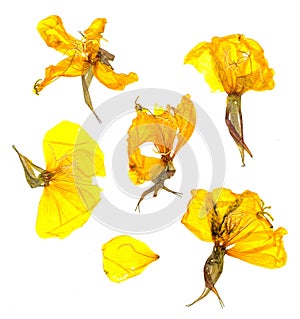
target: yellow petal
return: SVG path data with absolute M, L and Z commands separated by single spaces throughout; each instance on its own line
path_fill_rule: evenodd
M 213 92 L 218 91 L 223 92 L 224 88 L 217 72 L 216 71 L 215 61 L 214 60 L 211 51 L 211 43 L 205 42 L 201 42 L 194 47 L 186 56 L 184 62 L 186 64 L 190 64 L 194 66 L 198 71 L 204 75 L 205 80 L 209 85 Z
M 73 77 L 80 76 L 86 73 L 90 66 L 91 65 L 87 62 L 81 56 L 75 55 L 77 56 L 72 56 L 65 59 L 61 61 L 55 66 L 52 65 L 45 69 L 45 76 L 44 80 L 39 80 L 35 83 L 34 88 L 35 93 L 37 94 L 48 85 L 54 81 L 61 77 Z
M 100 194 L 101 190 L 99 186 L 93 183 L 93 176 L 105 176 L 104 160 L 104 156 L 97 143 L 90 137 L 86 131 L 77 124 L 67 121 L 63 121 L 46 133 L 43 143 L 46 166 L 46 170 L 53 175 L 48 186 L 45 187 L 40 203 L 38 213 L 36 227 L 37 233 L 42 237 L 58 237 L 63 238 L 69 235 L 73 230 L 82 226 L 88 219 L 92 211 L 100 200 Z
M 272 228 L 267 231 L 255 232 L 251 234 L 244 240 L 235 244 L 232 248 L 228 249 L 226 253 L 229 255 L 255 265 L 267 268 L 278 268 L 283 266 L 286 264 L 287 256 L 284 246 L 282 238 L 287 232 L 284 228 L 280 227 L 275 232 Z
M 74 180 L 70 179 L 65 181 L 61 180 L 55 181 L 57 180 L 52 181 L 50 186 L 45 187 L 39 204 L 38 213 L 36 223 L 36 233 L 42 238 L 50 238 L 55 237 L 60 238 L 64 238 L 83 225 L 89 219 L 92 209 L 96 206 L 100 199 L 100 193 L 101 189 L 95 185 L 89 185 L 89 191 L 94 201 L 94 206 L 87 209 L 84 203 L 83 203 L 79 194 Z
M 113 238 L 110 241 L 103 245 L 103 265 L 104 271 L 110 280 L 116 282 L 121 282 L 137 275 L 141 274 L 148 265 L 160 257 L 152 251 L 146 244 L 134 238 L 129 236 L 122 235 Z
M 206 199 L 208 191 L 199 189 L 201 190 L 191 190 L 192 198 L 188 204 L 187 212 L 184 215 L 181 221 L 189 230 L 201 240 L 209 242 L 213 242 L 211 231 L 211 226 L 207 217 L 208 213 L 206 207 Z
M 101 63 L 102 62 L 98 61 L 93 68 L 93 73 L 96 78 L 103 84 L 107 87 L 114 90 L 123 90 L 127 85 L 135 82 L 138 80 L 138 76 L 135 73 L 131 72 L 129 74 L 125 74 L 121 73 L 119 74 L 114 72 L 111 67 Z
M 81 42 L 75 38 L 67 33 L 64 28 L 63 23 L 60 17 L 55 15 L 52 15 L 40 21 L 37 26 L 37 29 L 41 36 L 49 47 L 51 47 L 64 54 L 69 56 L 73 56 L 76 52 L 77 45 Z

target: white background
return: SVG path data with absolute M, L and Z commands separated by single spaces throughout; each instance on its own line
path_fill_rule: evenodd
M 299 117 L 299 15 L 297 1 L 187 1 L 177 4 L 173 1 L 80 1 L 11 1 L 2 4 L 0 21 L 1 27 L 1 154 L 0 289 L 0 318 L 129 318 L 217 318 L 280 318 L 292 313 L 295 318 L 299 313 L 298 297 L 299 279 L 299 157 L 298 153 Z M 53 13 L 61 16 L 67 31 L 75 36 L 78 30 L 85 30 L 96 17 L 106 17 L 108 21 L 103 36 L 110 41 L 102 45 L 116 56 L 113 66 L 117 72 L 137 72 L 140 81 L 127 87 L 126 90 L 150 87 L 164 88 L 191 95 L 207 112 L 220 132 L 226 152 L 226 179 L 223 185 L 238 193 L 246 189 L 257 192 L 271 209 L 275 227 L 284 226 L 290 232 L 284 239 L 288 257 L 288 264 L 280 270 L 269 270 L 226 256 L 223 274 L 216 286 L 226 306 L 222 309 L 213 293 L 189 309 L 185 305 L 201 295 L 204 285 L 202 267 L 212 248 L 212 244 L 201 242 L 179 222 L 159 232 L 136 236 L 147 243 L 161 258 L 147 268 L 143 274 L 120 284 L 109 282 L 102 270 L 101 245 L 119 233 L 105 227 L 92 218 L 80 229 L 64 240 L 42 240 L 35 234 L 35 221 L 41 189 L 30 189 L 26 183 L 19 160 L 10 145 L 14 144 L 38 165 L 43 166 L 42 140 L 45 132 L 64 119 L 82 124 L 90 112 L 83 102 L 80 78 L 59 79 L 36 96 L 32 92 L 33 83 L 44 75 L 44 68 L 63 59 L 61 54 L 46 46 L 36 30 L 37 22 Z M 247 92 L 242 99 L 245 139 L 254 156 L 253 160 L 246 155 L 246 167 L 242 169 L 238 151 L 227 130 L 224 119 L 226 93 L 211 93 L 202 76 L 191 65 L 183 65 L 183 60 L 188 51 L 200 41 L 210 41 L 211 37 L 227 35 L 239 32 L 258 41 L 263 47 L 270 66 L 275 70 L 276 89 L 268 92 Z M 108 89 L 95 80 L 91 84 L 91 95 L 95 106 L 119 93 Z

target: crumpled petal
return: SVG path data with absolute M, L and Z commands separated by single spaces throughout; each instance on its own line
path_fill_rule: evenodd
M 146 244 L 132 237 L 124 235 L 115 237 L 105 244 L 104 244 L 102 249 L 103 253 L 103 267 L 104 271 L 110 280 L 118 283 L 133 277 L 142 273 L 147 266 L 151 263 L 160 257 L 152 251 Z
M 180 103 L 178 105 L 176 109 L 174 109 L 174 113 L 178 128 L 177 134 L 177 142 L 176 147 L 174 151 L 174 154 L 176 154 L 190 138 L 194 130 L 196 123 L 196 111 L 193 103 L 190 98 L 190 95 L 186 94 L 188 95 L 183 96 Z
M 46 68 L 45 72 L 45 76 L 44 80 L 39 80 L 35 83 L 34 88 L 36 94 L 37 94 L 48 85 L 54 81 L 61 77 L 73 77 L 80 76 L 86 73 L 90 67 L 89 63 L 85 62 L 80 56 L 71 56 L 61 61 L 55 66 L 52 65 Z
M 63 121 L 46 133 L 43 143 L 46 166 L 46 170 L 54 175 L 50 182 L 49 186 L 45 186 L 40 202 L 36 224 L 36 230 L 40 237 L 44 238 L 51 237 L 56 237 L 63 238 L 67 236 L 74 230 L 82 226 L 88 219 L 92 211 L 96 206 L 100 200 L 100 195 L 101 189 L 98 185 L 93 183 L 93 177 L 98 176 L 105 176 L 104 157 L 96 141 L 91 138 L 86 131 L 77 124 L 67 121 Z
M 72 56 L 79 53 L 77 49 L 81 42 L 66 32 L 65 27 L 64 29 L 63 23 L 60 17 L 55 15 L 52 15 L 40 21 L 37 26 L 37 29 L 41 36 L 49 47 L 51 47 L 60 52 L 68 56 Z
M 129 74 L 117 73 L 110 67 L 98 61 L 99 62 L 96 62 L 93 68 L 93 73 L 96 78 L 103 84 L 107 87 L 114 90 L 123 90 L 127 85 L 132 83 L 138 81 L 138 77 L 136 73 L 130 72 Z
M 161 158 L 150 157 L 142 155 L 138 147 L 129 159 L 129 176 L 132 182 L 137 185 L 142 184 L 146 181 L 150 181 L 155 179 L 164 169 L 165 165 Z

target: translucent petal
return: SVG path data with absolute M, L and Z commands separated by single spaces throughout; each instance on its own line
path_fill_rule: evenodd
M 94 201 L 94 207 L 90 206 L 89 209 L 83 203 L 79 194 L 74 180 L 70 179 L 62 180 L 52 181 L 50 186 L 45 187 L 39 204 L 38 213 L 36 223 L 36 231 L 41 238 L 49 238 L 53 237 L 64 238 L 72 233 L 76 229 L 82 226 L 89 219 L 92 209 L 96 206 L 100 199 L 100 193 L 101 189 L 95 185 L 89 185 L 89 191 Z
M 73 230 L 83 225 L 88 219 L 92 211 L 100 200 L 100 194 L 101 190 L 99 186 L 94 184 L 93 177 L 105 175 L 104 160 L 104 156 L 97 143 L 90 137 L 86 131 L 77 124 L 67 121 L 63 121 L 46 133 L 43 143 L 46 166 L 46 170 L 54 175 L 50 180 L 49 185 L 45 187 L 39 206 L 36 227 L 38 234 L 42 237 L 58 237 L 63 238 L 70 234 Z
M 70 56 L 72 56 L 78 52 L 77 47 L 81 42 L 75 38 L 67 33 L 64 28 L 63 23 L 60 17 L 55 15 L 52 15 L 42 20 L 37 24 L 37 29 L 41 36 L 49 47 L 51 47 L 64 54 Z
M 132 83 L 138 81 L 138 75 L 132 72 L 128 73 L 130 74 L 125 74 L 121 73 L 119 74 L 114 72 L 114 70 L 110 67 L 98 61 L 93 68 L 93 73 L 96 78 L 103 84 L 107 87 L 114 90 L 123 90 L 127 85 Z
M 98 18 L 94 20 L 89 27 L 89 28 L 84 31 L 85 37 L 87 42 L 91 40 L 99 42 L 102 37 L 102 33 L 104 32 L 105 26 L 105 25 L 107 21 L 105 18 Z
M 206 190 L 198 190 L 191 190 L 192 198 L 188 204 L 188 208 L 181 221 L 189 230 L 201 240 L 209 242 L 213 242 L 211 231 L 211 226 L 207 217 L 208 212 L 206 206 L 206 197 L 208 193 Z
M 205 80 L 209 85 L 212 91 L 224 91 L 224 88 L 217 72 L 216 71 L 216 67 L 211 52 L 211 44 L 207 42 L 202 42 L 197 45 L 187 54 L 185 58 L 184 63 L 193 65 L 198 71 L 204 75 Z
M 282 238 L 287 232 L 284 228 L 280 227 L 275 231 L 272 229 L 265 231 L 258 232 L 258 231 L 251 233 L 242 241 L 237 243 L 231 248 L 227 250 L 227 254 L 255 265 L 267 268 L 278 268 L 283 266 L 286 264 L 287 256 L 284 246 Z
M 178 129 L 177 132 L 177 142 L 176 147 L 174 151 L 174 154 L 176 154 L 190 138 L 194 130 L 196 123 L 196 111 L 194 105 L 190 99 L 190 95 L 184 95 L 180 103 L 174 111 Z
M 37 94 L 48 85 L 54 81 L 61 77 L 73 77 L 80 76 L 84 74 L 89 70 L 90 64 L 85 61 L 81 56 L 75 55 L 77 56 L 72 56 L 65 59 L 61 61 L 55 66 L 52 65 L 45 69 L 45 76 L 44 80 L 39 80 L 35 83 L 34 88 L 36 94 Z
M 165 167 L 165 163 L 159 158 L 149 157 L 142 155 L 138 147 L 132 155 L 129 160 L 129 176 L 132 182 L 137 185 L 142 184 L 146 181 L 150 181 L 155 179 L 162 171 Z
M 160 257 L 152 251 L 146 244 L 132 237 L 123 235 L 112 238 L 110 241 L 103 245 L 103 265 L 104 271 L 110 280 L 116 282 L 121 282 L 137 275 L 141 274 L 148 265 Z

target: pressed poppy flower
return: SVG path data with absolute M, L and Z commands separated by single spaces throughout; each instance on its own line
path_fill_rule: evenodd
M 143 184 L 146 181 L 151 181 L 155 184 L 143 193 L 136 207 L 138 209 L 141 202 L 147 194 L 153 192 L 155 198 L 159 190 L 163 189 L 176 195 L 182 194 L 171 190 L 164 185 L 164 181 L 175 175 L 176 170 L 173 164 L 173 159 L 177 153 L 189 139 L 193 132 L 196 121 L 196 110 L 188 94 L 182 97 L 181 101 L 176 108 L 169 106 L 165 109 L 156 107 L 153 113 L 148 109 L 136 103 L 136 117 L 132 122 L 132 124 L 128 131 L 128 140 L 129 176 L 132 182 L 137 185 Z M 154 143 L 155 151 L 159 157 L 150 157 L 142 154 L 141 147 L 147 143 Z
M 146 244 L 132 237 L 125 235 L 121 235 L 116 237 L 115 237 L 105 244 L 104 244 L 102 249 L 103 253 L 103 267 L 104 271 L 110 280 L 114 282 L 121 282 L 140 274 L 141 274 L 148 265 L 160 257 L 152 251 Z
M 201 240 L 215 243 L 212 253 L 207 260 L 204 267 L 205 288 L 201 296 L 192 303 L 189 306 L 202 299 L 212 290 L 217 296 L 222 306 L 224 305 L 215 287 L 215 285 L 223 270 L 223 260 L 225 254 L 245 261 L 251 264 L 267 268 L 278 268 L 285 265 L 287 257 L 282 238 L 288 232 L 282 227 L 274 230 L 271 222 L 273 218 L 266 210 L 267 208 L 257 194 L 250 191 L 246 191 L 241 194 L 234 194 L 230 189 L 220 188 L 208 193 L 206 190 L 193 190 L 191 199 L 188 205 L 187 211 L 182 219 L 182 223 Z
M 110 63 L 114 59 L 114 55 L 101 48 L 100 45 L 106 22 L 106 18 L 98 18 L 94 20 L 88 29 L 81 33 L 82 39 L 78 40 L 66 32 L 60 17 L 53 15 L 40 21 L 37 27 L 38 31 L 48 46 L 53 48 L 58 51 L 67 56 L 67 57 L 55 66 L 52 65 L 45 69 L 45 79 L 36 81 L 34 88 L 35 93 L 38 94 L 45 87 L 50 84 L 55 80 L 61 77 L 72 77 L 81 76 L 85 101 L 100 122 L 100 120 L 94 111 L 88 89 L 94 75 L 103 85 L 114 90 L 123 90 L 126 86 L 138 80 L 137 74 L 131 72 L 128 74 L 122 74 L 115 73 Z
M 189 52 L 185 58 L 184 63 L 193 65 L 199 72 L 204 74 L 205 79 L 213 91 L 224 91 L 228 94 L 225 121 L 231 135 L 238 147 L 241 155 L 243 167 L 244 165 L 244 150 L 252 157 L 252 153 L 244 142 L 242 113 L 241 110 L 241 95 L 250 90 L 259 91 L 272 90 L 275 86 L 273 78 L 274 74 L 274 70 L 269 67 L 262 48 L 256 41 L 248 38 L 240 34 L 235 34 L 223 37 L 213 37 L 211 42 L 202 42 L 197 45 Z
M 92 180 L 95 176 L 105 176 L 104 159 L 103 154 L 96 142 L 88 134 L 85 130 L 75 123 L 64 121 L 59 124 L 47 132 L 43 141 L 43 145 L 46 168 L 44 169 L 32 163 L 28 158 L 23 155 L 13 146 L 18 154 L 22 164 L 28 184 L 33 188 L 41 186 L 44 187 L 43 193 L 39 205 L 36 226 L 36 231 L 41 238 L 56 237 L 63 238 L 67 236 L 74 230 L 82 226 L 89 218 L 92 211 L 100 200 L 100 194 L 101 190 L 98 185 L 94 184 Z

